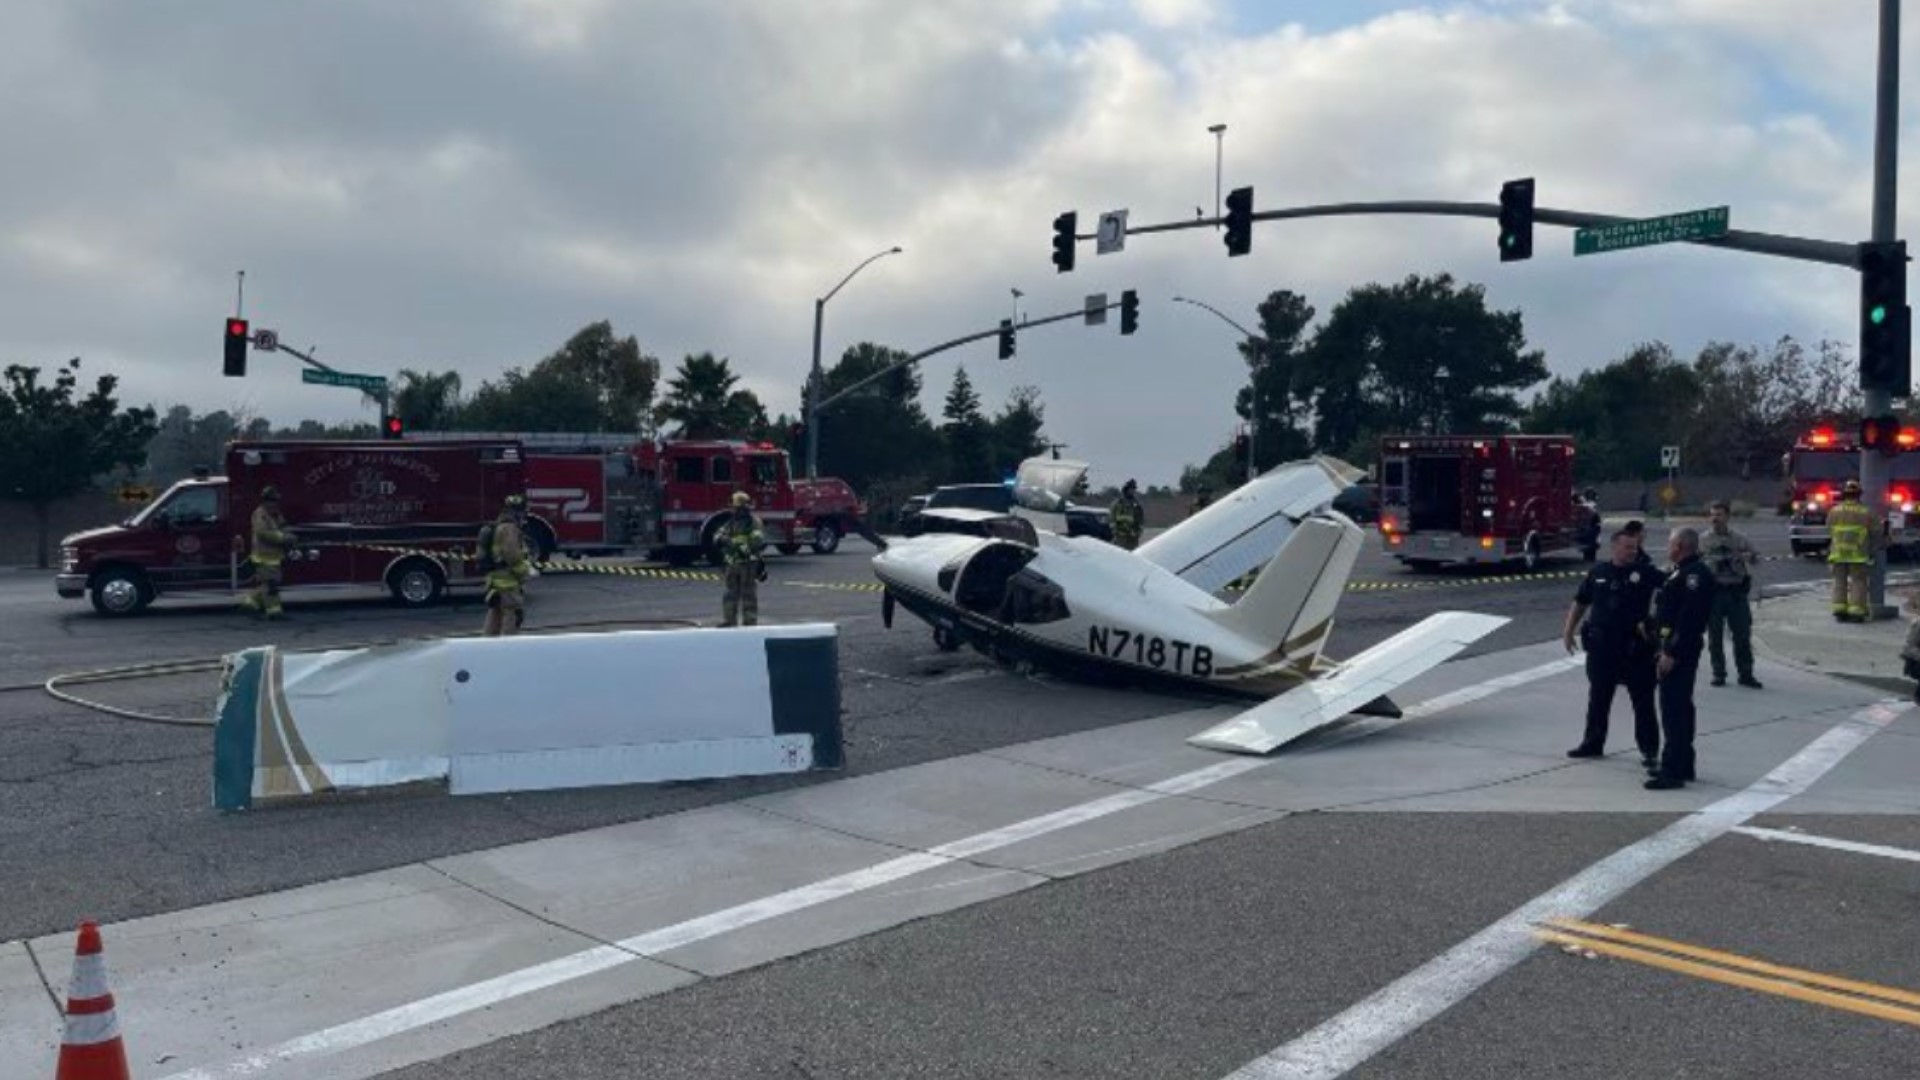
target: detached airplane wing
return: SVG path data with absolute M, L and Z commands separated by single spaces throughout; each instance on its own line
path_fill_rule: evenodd
M 1337 494 L 1366 475 L 1343 461 L 1325 456 L 1281 466 L 1247 483 L 1190 518 L 1153 538 L 1138 549 L 1138 555 L 1211 594 L 1272 560 L 1298 521 L 1329 505 Z
M 1341 664 L 1337 671 L 1286 692 L 1188 740 L 1190 744 L 1210 749 L 1261 755 L 1357 711 L 1449 659 L 1509 621 L 1504 617 L 1462 612 L 1443 612 L 1432 616 Z

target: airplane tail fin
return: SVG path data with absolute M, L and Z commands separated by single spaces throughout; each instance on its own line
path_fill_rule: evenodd
M 1297 662 L 1317 657 L 1328 636 L 1334 615 L 1363 542 L 1363 532 L 1344 516 L 1328 512 L 1300 522 L 1289 534 L 1277 555 L 1266 565 L 1245 595 L 1232 605 L 1211 615 L 1219 624 L 1242 635 L 1274 644 Z

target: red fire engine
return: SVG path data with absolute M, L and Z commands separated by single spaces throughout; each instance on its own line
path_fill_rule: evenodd
M 413 433 L 411 440 L 499 438 L 517 441 L 525 448 L 528 508 L 543 521 L 529 523 L 530 538 L 543 550 L 577 553 L 635 550 L 682 565 L 703 555 L 716 563 L 721 560 L 713 539 L 736 491 L 748 492 L 767 541 L 784 554 L 796 554 L 806 545 L 823 554 L 835 551 L 843 534 L 856 530 L 864 509 L 849 486 L 837 479 L 793 479 L 786 453 L 769 443 L 726 440 L 668 440 L 657 443 L 641 435 L 527 433 Z
M 1831 540 L 1827 527 L 1827 511 L 1839 497 L 1846 481 L 1859 479 L 1861 449 L 1857 433 L 1822 427 L 1801 437 L 1783 459 L 1790 511 L 1788 533 L 1792 552 L 1797 555 L 1817 555 L 1825 553 Z M 1906 426 L 1897 433 L 1894 450 L 1889 460 L 1888 533 L 1891 543 L 1898 546 L 1920 545 L 1920 518 L 1915 517 L 1916 496 L 1920 496 L 1920 430 Z
M 1532 569 L 1547 555 L 1577 549 L 1586 512 L 1573 498 L 1574 445 L 1570 435 L 1409 435 L 1383 437 L 1380 446 L 1380 527 L 1385 552 L 1414 569 L 1431 569 L 1447 563 L 1496 563 L 1519 559 Z
M 182 480 L 125 523 L 72 534 L 63 540 L 55 591 L 64 598 L 90 597 L 96 610 L 108 616 L 131 615 L 163 594 L 229 592 L 250 586 L 250 521 L 264 487 L 271 484 L 281 491 L 281 507 L 295 535 L 283 563 L 284 587 L 291 595 L 317 587 L 385 586 L 401 604 L 416 606 L 434 603 L 449 587 L 475 581 L 473 563 L 433 553 L 471 550 L 481 525 L 495 518 L 505 498 L 524 489 L 521 449 L 513 442 L 469 441 L 419 445 L 391 442 L 340 442 L 238 442 L 228 445 L 224 476 Z

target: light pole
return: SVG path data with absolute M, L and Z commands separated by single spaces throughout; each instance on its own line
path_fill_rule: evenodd
M 875 261 L 886 256 L 901 253 L 903 249 L 898 245 L 870 256 L 859 264 L 823 297 L 816 299 L 813 333 L 811 371 L 806 394 L 807 474 L 809 479 L 817 478 L 817 460 L 819 428 L 816 406 L 823 376 L 821 365 L 821 349 L 824 308 L 827 302 L 862 270 Z
M 1256 364 L 1252 379 L 1252 405 L 1249 422 L 1247 464 L 1247 478 L 1249 482 L 1256 477 L 1257 435 L 1261 413 L 1261 390 L 1260 376 L 1265 364 Z M 1257 348 L 1260 337 L 1214 307 L 1201 301 L 1179 296 L 1175 296 L 1174 301 L 1189 304 L 1206 310 L 1237 330 L 1246 337 L 1250 346 Z
M 1896 0 L 1881 0 L 1879 6 L 1871 229 L 1871 240 L 1884 243 L 1896 239 L 1897 156 L 1898 152 L 1900 3 Z M 1890 466 L 1879 450 L 1864 447 L 1861 452 L 1860 477 L 1864 500 L 1878 522 L 1886 522 Z M 1885 603 L 1886 545 L 1875 545 L 1869 587 L 1869 620 L 1893 617 L 1898 613 Z M 1863 388 L 1863 415 L 1875 417 L 1891 414 L 1894 394 L 1885 388 Z M 1903 397 L 1911 388 L 1901 387 Z
M 1223 140 L 1227 125 L 1223 123 L 1217 123 L 1209 126 L 1208 131 L 1216 135 L 1216 229 L 1220 228 L 1217 219 L 1221 218 L 1222 204 L 1221 198 L 1222 184 Z

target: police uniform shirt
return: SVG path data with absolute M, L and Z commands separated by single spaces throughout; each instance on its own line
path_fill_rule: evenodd
M 1619 567 L 1610 562 L 1599 563 L 1590 568 L 1576 593 L 1575 602 L 1588 606 L 1589 612 L 1583 633 L 1598 637 L 1608 644 L 1626 643 L 1632 639 L 1635 628 L 1650 614 L 1652 597 L 1664 580 L 1664 575 L 1656 568 L 1636 561 L 1627 567 Z
M 1750 575 L 1750 560 L 1755 551 L 1749 540 L 1740 533 L 1730 530 L 1723 535 L 1709 530 L 1701 538 L 1701 557 L 1713 575 L 1718 586 L 1736 589 L 1745 585 Z
M 1699 653 L 1705 635 L 1716 585 L 1712 574 L 1700 556 L 1696 555 L 1679 563 L 1661 587 L 1656 600 L 1656 614 L 1661 633 L 1662 650 L 1681 656 Z

